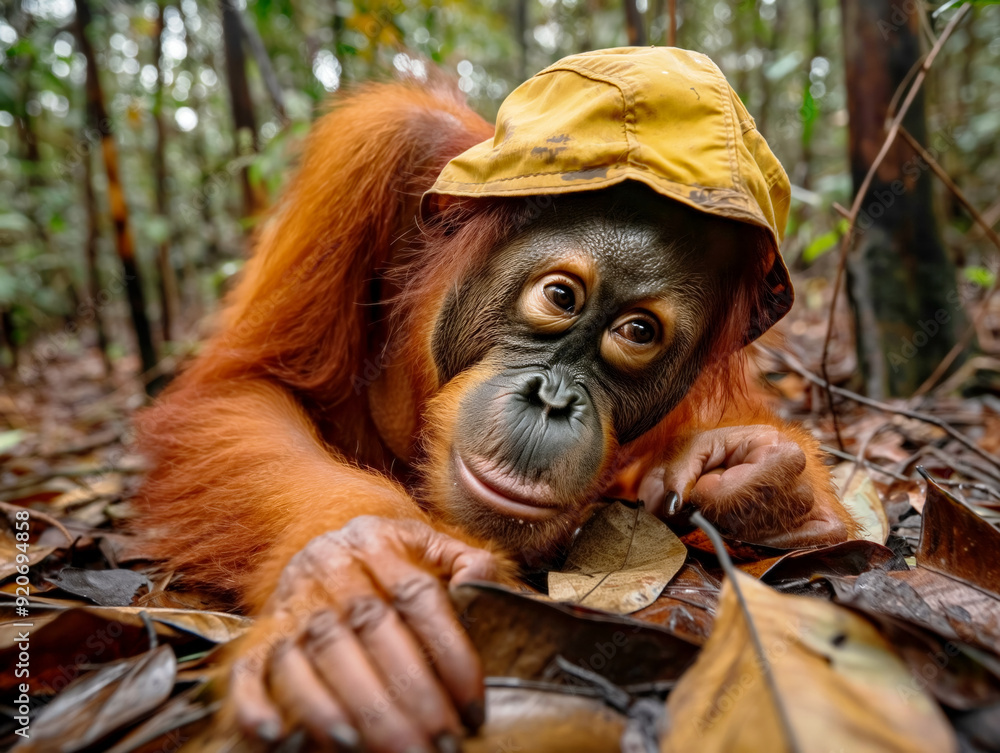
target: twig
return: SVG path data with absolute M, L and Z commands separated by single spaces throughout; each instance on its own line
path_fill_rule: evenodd
M 970 462 L 963 462 L 940 448 L 930 444 L 924 448 L 926 454 L 936 457 L 946 466 L 968 477 L 984 483 L 1000 483 L 1000 474 L 987 468 L 982 468 Z
M 820 449 L 824 452 L 847 461 L 861 464 L 870 472 L 881 474 L 898 481 L 907 482 L 916 481 L 912 477 L 890 470 L 883 466 L 878 465 L 860 456 L 825 445 L 820 445 Z M 938 479 L 937 483 L 943 486 L 962 488 L 977 491 L 1000 500 L 1000 491 L 989 484 L 956 479 Z M 909 458 L 904 465 L 912 463 L 919 455 Z
M 996 248 L 1000 251 L 1000 236 L 972 204 L 947 173 L 933 157 L 905 128 L 900 128 L 900 134 L 927 164 L 935 174 L 962 205 Z M 988 303 L 1000 287 L 1000 275 L 997 276 L 992 285 L 986 293 L 981 305 L 981 309 L 973 321 L 968 326 L 954 346 L 932 373 L 914 392 L 913 397 L 918 397 L 924 394 L 934 386 L 969 343 L 988 312 Z
M 864 466 L 867 470 L 885 475 L 895 480 L 902 481 L 911 481 L 912 479 L 908 476 L 889 470 L 882 466 L 875 464 L 859 455 L 855 455 L 845 451 L 826 445 L 820 445 L 820 449 L 824 452 L 849 462 L 858 463 Z
M 897 87 L 892 97 L 886 110 L 886 119 L 891 118 L 895 112 L 900 100 L 905 92 L 907 91 L 907 87 L 917 73 L 922 67 L 927 56 L 923 55 L 915 61 Z
M 971 5 L 963 5 L 949 22 L 921 65 L 901 106 L 890 124 L 886 137 L 876 157 L 872 163 L 853 200 L 848 221 L 848 227 L 842 239 L 837 269 L 831 301 L 821 360 L 821 372 L 825 383 L 829 384 L 828 364 L 829 350 L 833 332 L 836 306 L 846 266 L 848 252 L 854 237 L 854 230 L 861 207 L 875 174 L 887 155 L 898 133 L 902 123 L 938 54 L 959 23 L 968 14 Z M 838 445 L 843 448 L 836 412 L 832 396 L 832 390 L 827 389 L 827 400 L 833 419 Z
M 845 491 L 850 488 L 851 484 L 859 469 L 868 465 L 864 457 L 871 442 L 887 425 L 883 424 L 878 427 L 865 438 L 859 448 L 856 461 L 849 475 L 846 479 L 842 487 Z
M 703 516 L 700 511 L 695 511 L 691 517 L 692 522 L 700 528 L 709 538 L 729 583 L 733 590 L 747 626 L 759 667 L 771 694 L 777 717 L 788 745 L 788 749 L 793 753 L 801 753 L 802 749 L 799 745 L 786 709 L 782 701 L 772 669 L 747 603 L 738 582 L 736 572 L 720 534 Z
M 37 510 L 13 504 L 6 502 L 0 501 L 0 509 L 12 513 L 16 513 L 22 511 L 26 511 L 30 516 L 38 519 L 55 528 L 61 532 L 67 540 L 68 544 L 72 547 L 75 539 L 60 521 L 48 514 Z
M 1000 491 L 988 484 L 984 483 L 971 482 L 957 479 L 934 479 L 940 486 L 974 490 L 994 497 L 1000 500 Z
M 793 355 L 770 348 L 766 348 L 774 357 L 779 359 L 794 371 L 811 382 L 830 392 L 885 413 L 899 415 L 921 421 L 938 427 L 954 439 L 993 466 L 1000 468 L 1000 461 L 978 446 L 975 442 L 943 420 L 928 414 L 896 406 L 858 394 L 847 389 L 831 385 L 820 377 L 807 370 Z
M 846 208 L 842 206 L 839 202 L 833 202 L 832 208 L 845 219 L 850 219 L 850 211 Z

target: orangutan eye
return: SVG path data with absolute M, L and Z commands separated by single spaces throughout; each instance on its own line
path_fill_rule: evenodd
M 544 296 L 554 305 L 567 313 L 574 313 L 576 306 L 576 295 L 570 286 L 559 283 L 552 283 L 544 286 Z
M 603 334 L 601 344 L 601 355 L 612 366 L 627 371 L 642 368 L 651 363 L 669 347 L 674 338 L 674 325 L 675 317 L 671 307 L 667 302 L 654 300 L 648 303 L 649 308 L 633 308 L 616 319 Z
M 531 283 L 522 295 L 521 310 L 527 321 L 538 331 L 550 333 L 564 332 L 573 326 L 584 308 L 586 300 L 586 291 L 584 282 L 574 274 L 559 271 L 547 274 Z
M 645 345 L 655 341 L 657 334 L 657 329 L 656 325 L 652 320 L 645 318 L 637 318 L 628 321 L 616 328 L 615 332 L 624 339 L 639 345 Z

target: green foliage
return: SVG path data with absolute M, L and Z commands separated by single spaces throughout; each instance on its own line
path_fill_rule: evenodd
M 817 259 L 829 251 L 837 246 L 847 229 L 848 222 L 842 218 L 837 224 L 835 228 L 818 236 L 811 241 L 804 249 L 801 256 L 803 261 L 807 264 L 811 264 Z
M 995 284 L 997 276 L 995 271 L 982 266 L 968 266 L 963 269 L 963 273 L 966 279 L 985 289 L 989 289 Z

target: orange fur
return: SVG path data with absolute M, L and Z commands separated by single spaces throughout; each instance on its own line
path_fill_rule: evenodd
M 223 314 L 221 329 L 160 400 L 138 418 L 139 443 L 153 464 L 137 500 L 141 531 L 151 556 L 179 569 L 200 584 L 254 608 L 261 605 L 285 562 L 318 532 L 337 528 L 360 514 L 424 517 L 420 508 L 396 481 L 367 469 L 387 471 L 392 461 L 370 423 L 365 392 L 354 383 L 366 360 L 379 358 L 367 336 L 379 316 L 371 286 L 412 225 L 419 198 L 449 159 L 492 133 L 492 128 L 465 106 L 453 90 L 385 83 L 362 88 L 317 122 L 309 137 L 298 176 L 262 232 L 257 248 Z
M 220 330 L 162 398 L 137 420 L 141 443 L 153 465 L 138 498 L 139 529 L 152 556 L 248 609 L 261 607 L 289 559 L 317 535 L 363 515 L 428 520 L 460 537 L 461 529 L 449 527 L 433 504 L 423 506 L 414 499 L 414 464 L 429 463 L 427 496 L 434 497 L 434 465 L 442 463 L 440 437 L 448 437 L 460 392 L 455 384 L 434 400 L 442 386 L 429 352 L 433 325 L 446 293 L 473 263 L 532 218 L 523 201 L 453 202 L 422 229 L 416 219 L 418 200 L 449 159 L 492 134 L 492 129 L 445 87 L 381 84 L 359 89 L 316 123 L 306 145 L 299 174 L 261 233 L 255 252 L 224 311 Z M 718 356 L 684 401 L 652 431 L 605 461 L 610 472 L 629 463 L 648 468 L 706 427 L 767 422 L 799 442 L 808 454 L 807 480 L 820 493 L 827 493 L 829 480 L 812 437 L 775 417 L 746 391 L 739 347 L 755 301 L 748 292 L 763 270 L 742 270 L 728 321 L 719 327 L 711 349 Z M 430 437 L 424 449 L 415 440 Z

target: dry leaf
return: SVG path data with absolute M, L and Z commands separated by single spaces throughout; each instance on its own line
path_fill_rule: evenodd
M 484 673 L 488 676 L 516 677 L 527 680 L 549 679 L 557 656 L 578 667 L 599 674 L 614 685 L 625 686 L 675 682 L 692 662 L 696 651 L 695 645 L 665 628 L 640 622 L 635 619 L 537 599 L 494 584 L 462 584 L 451 590 L 452 602 L 481 659 Z
M 902 567 L 903 562 L 888 547 L 869 541 L 860 539 L 847 541 L 817 549 L 797 550 L 776 558 L 771 558 L 755 563 L 742 563 L 737 566 L 741 571 L 769 584 L 834 575 L 857 575 L 870 570 L 885 570 Z
M 49 503 L 52 512 L 60 512 L 78 507 L 94 499 L 111 497 L 121 494 L 123 487 L 123 480 L 121 474 L 109 473 L 83 486 L 77 487 L 61 495 Z
M 47 580 L 65 591 L 75 595 L 84 597 L 102 606 L 126 606 L 131 605 L 133 598 L 138 590 L 143 587 L 149 588 L 149 581 L 143 573 L 122 569 L 90 570 L 71 567 L 66 567 Z
M 831 473 L 838 490 L 838 495 L 843 506 L 859 526 L 859 533 L 856 538 L 884 544 L 889 535 L 889 523 L 884 507 L 871 476 L 861 468 L 855 472 L 856 465 L 852 463 L 841 463 Z M 849 487 L 844 487 L 849 480 Z
M 648 607 L 633 614 L 633 618 L 665 627 L 673 633 L 701 646 L 709 637 L 717 608 L 720 589 L 718 581 L 706 572 L 703 566 L 693 559 L 686 563 L 653 603 Z
M 198 698 L 204 691 L 204 684 L 197 685 L 172 698 L 152 716 L 145 720 L 114 745 L 107 753 L 130 753 L 137 750 L 156 750 L 160 753 L 181 750 L 186 742 L 192 738 L 192 724 L 197 728 L 205 728 L 210 722 L 209 716 L 218 708 L 219 702 L 210 704 L 198 702 Z M 155 748 L 149 745 L 153 742 L 157 743 Z
M 176 660 L 170 646 L 162 646 L 144 655 L 112 663 L 70 685 L 39 713 L 32 723 L 31 736 L 13 749 L 18 753 L 68 753 L 86 748 L 156 708 L 168 698 L 173 689 L 176 675 Z
M 927 495 L 922 515 L 920 542 L 916 561 L 921 566 L 961 581 L 1000 598 L 1000 532 L 931 479 L 927 478 Z
M 749 626 L 731 582 L 724 583 L 715 629 L 694 665 L 682 678 L 669 697 L 667 707 L 671 728 L 662 743 L 661 753 L 744 753 L 796 751 L 897 751 L 901 753 L 946 753 L 958 748 L 952 732 L 938 705 L 913 680 L 905 665 L 870 623 L 848 610 L 818 599 L 784 595 L 737 571 L 736 576 L 753 624 Z M 756 631 L 776 687 L 776 698 L 758 659 L 751 630 Z
M 995 656 L 1000 626 L 1000 610 L 995 599 L 974 588 L 959 583 L 948 577 L 922 569 L 889 573 L 873 571 L 856 578 L 831 577 L 827 580 L 835 588 L 836 600 L 869 617 L 911 669 L 913 682 L 934 695 L 938 701 L 954 710 L 967 712 L 996 704 L 1000 698 L 1000 663 Z
M 29 680 L 33 691 L 60 689 L 76 678 L 91 665 L 143 653 L 148 649 L 149 637 L 143 614 L 150 619 L 160 641 L 175 646 L 181 655 L 193 647 L 199 651 L 207 648 L 203 642 L 224 643 L 244 633 L 252 621 L 247 618 L 231 614 L 154 608 L 79 606 L 71 609 L 57 608 L 44 610 L 36 603 L 32 616 L 36 624 L 32 634 L 32 671 Z M 8 639 L 16 636 L 16 630 L 0 633 L 0 691 L 14 687 L 20 682 L 13 675 L 17 643 Z
M 652 604 L 683 564 L 687 555 L 687 549 L 668 527 L 641 506 L 633 507 L 617 502 L 603 509 L 588 522 L 573 545 L 562 572 L 550 572 L 548 576 L 549 595 L 556 600 L 575 603 L 620 614 L 629 614 Z
M 622 715 L 612 710 L 601 699 L 525 689 L 488 688 L 486 696 L 487 722 L 475 737 L 462 743 L 462 753 L 617 753 L 626 720 Z

